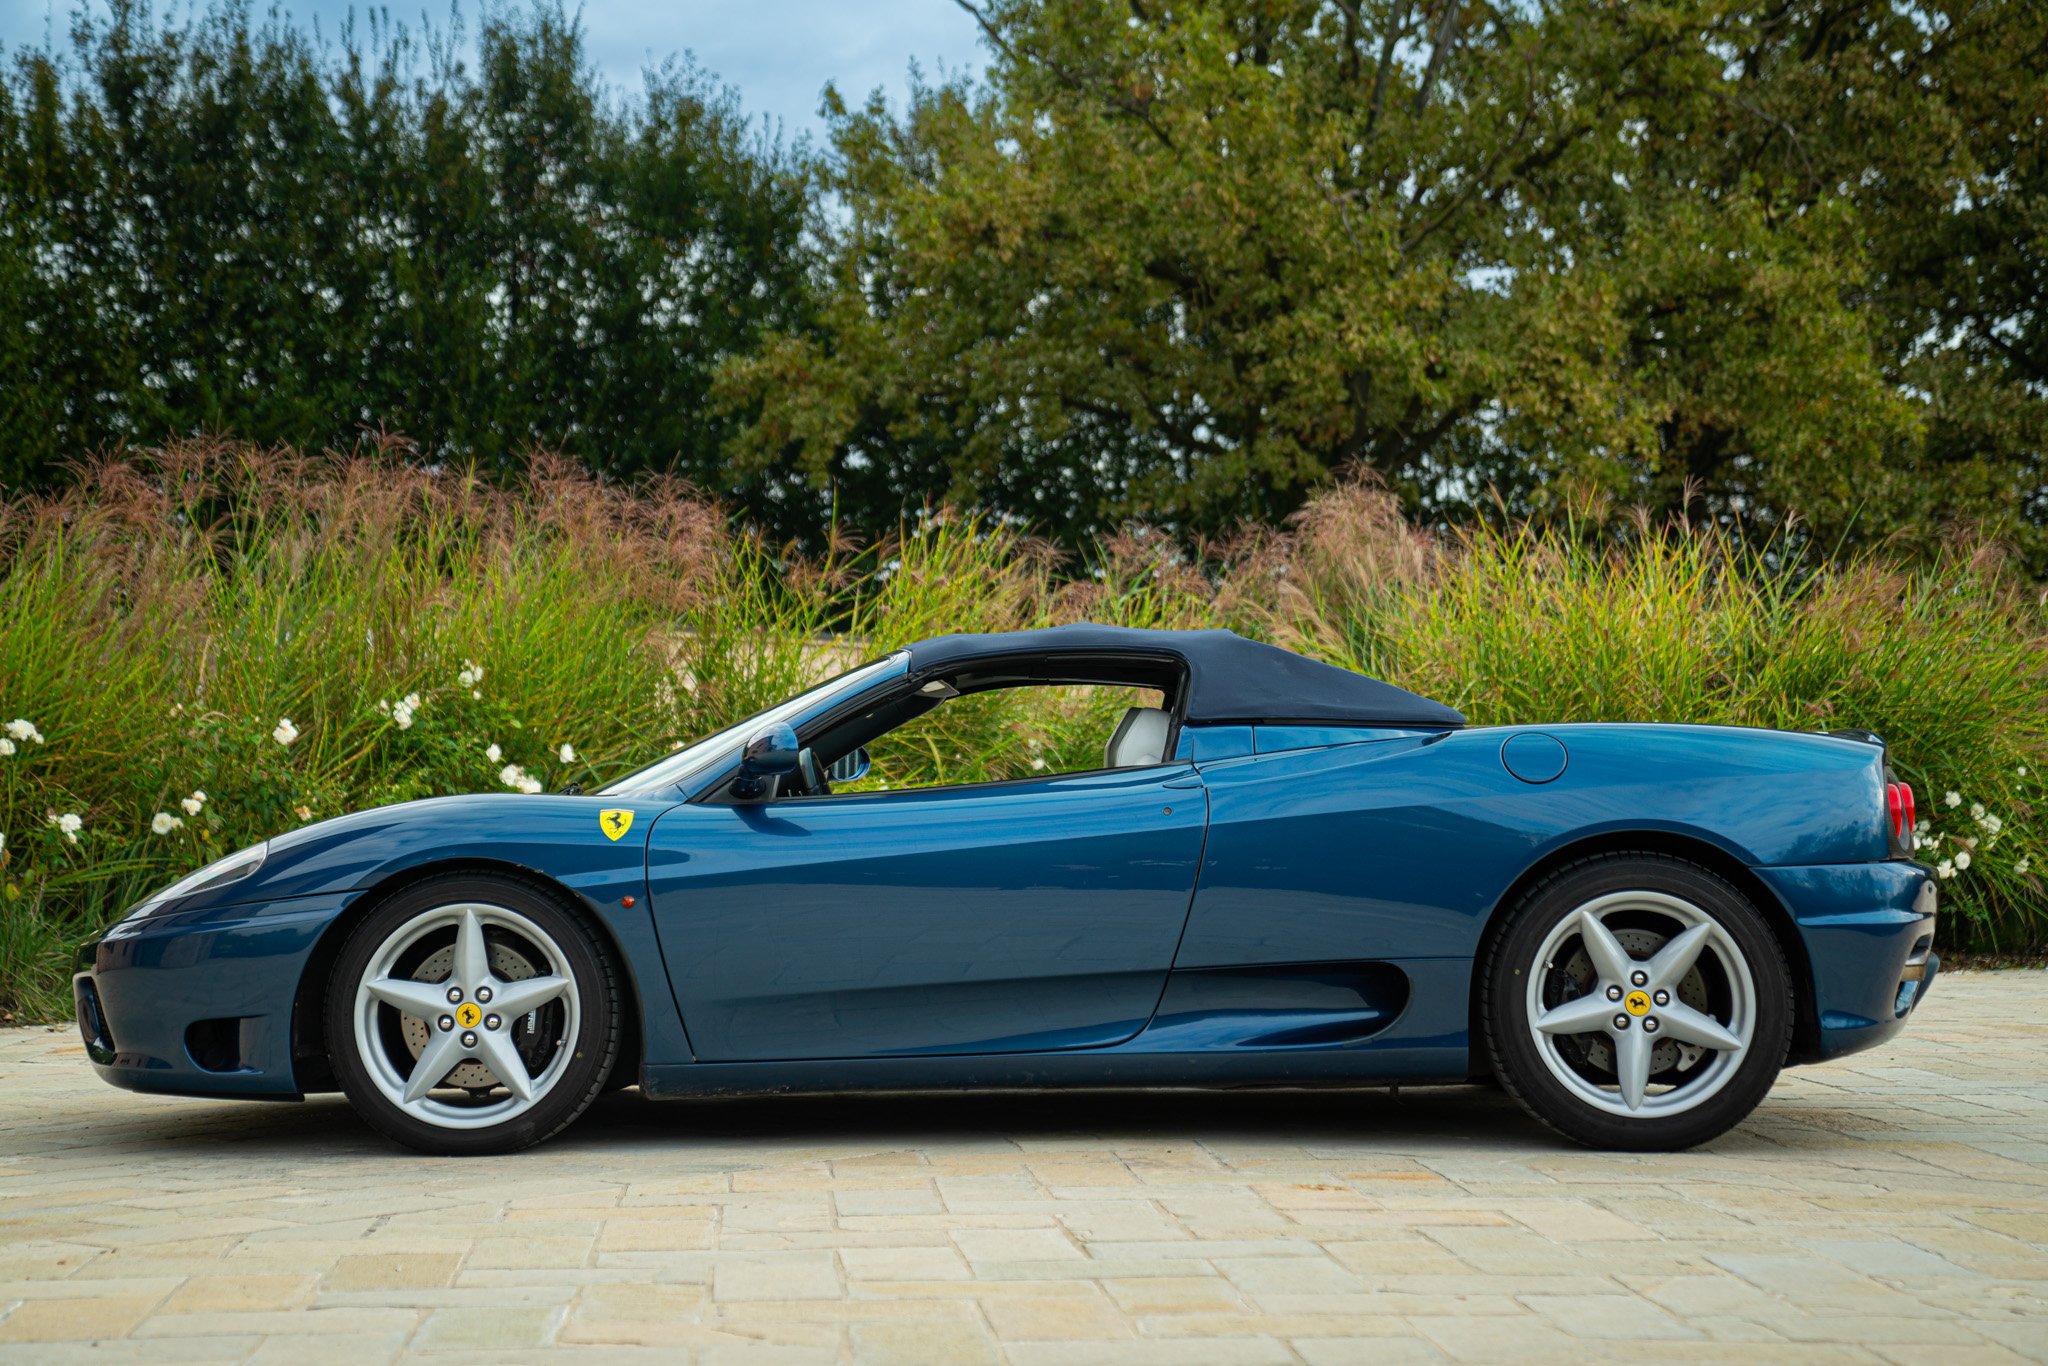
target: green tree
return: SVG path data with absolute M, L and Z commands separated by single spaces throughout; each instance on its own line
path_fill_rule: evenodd
M 2043 515 L 2042 156 L 2048 22 L 2041 7 L 2013 4 L 1473 3 L 1469 0 L 959 1 L 982 23 L 994 59 L 986 83 L 921 90 L 899 119 L 877 102 L 835 118 L 833 288 L 813 327 L 781 330 L 723 372 L 723 396 L 750 421 L 735 450 L 750 470 L 800 470 L 860 520 L 889 521 L 904 504 L 940 497 L 1016 513 L 1075 537 L 1135 515 L 1200 530 L 1287 512 L 1334 467 L 1372 467 L 1425 513 L 1457 514 L 1498 494 L 1537 511 L 1586 484 L 1641 503 L 1778 523 L 1795 513 L 1827 537 L 1932 528 L 1942 517 Z
M 710 409 L 710 380 L 720 362 L 751 349 L 761 328 L 802 326 L 808 314 L 812 180 L 807 160 L 751 128 L 733 97 L 687 66 L 662 68 L 634 100 L 604 89 L 584 58 L 578 29 L 555 7 L 509 12 L 484 23 L 474 72 L 451 58 L 449 36 L 350 27 L 337 47 L 321 47 L 276 17 L 257 25 L 245 5 L 221 5 L 185 27 L 156 27 L 146 9 L 122 0 L 102 23 L 80 19 L 67 52 L 17 52 L 0 90 L 0 484 L 47 484 L 66 462 L 105 446 L 207 431 L 310 447 L 351 444 L 366 428 L 403 432 L 428 459 L 509 469 L 534 444 L 570 451 L 609 471 L 673 470 L 728 496 L 757 492 L 730 481 L 722 450 L 734 423 Z

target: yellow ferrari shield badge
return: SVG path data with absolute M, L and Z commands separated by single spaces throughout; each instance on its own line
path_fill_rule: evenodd
M 617 841 L 629 831 L 634 819 L 634 812 L 629 809 L 606 809 L 599 813 L 600 827 L 610 840 Z

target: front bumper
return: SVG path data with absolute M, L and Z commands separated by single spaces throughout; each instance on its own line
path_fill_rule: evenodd
M 133 1090 L 216 1096 L 293 1096 L 300 1091 L 293 1060 L 293 1020 L 300 982 L 315 945 L 354 894 L 340 893 L 187 913 L 164 913 L 116 925 L 103 939 L 81 950 L 73 982 L 80 1030 L 96 1072 L 109 1083 Z
M 1782 900 L 1793 917 L 1812 975 L 1816 1045 L 1800 1061 L 1825 1060 L 1876 1046 L 1896 1035 L 1927 995 L 1941 964 L 1932 950 L 1938 898 L 1933 871 L 1915 862 L 1892 861 L 1881 863 L 1764 868 L 1754 870 Z

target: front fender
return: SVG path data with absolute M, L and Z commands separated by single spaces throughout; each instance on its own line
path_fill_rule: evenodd
M 438 868 L 471 865 L 521 870 L 560 886 L 577 898 L 618 951 L 620 969 L 637 1003 L 644 1058 L 660 1062 L 689 1060 L 689 1044 L 662 969 L 646 888 L 646 837 L 658 816 L 675 804 L 673 799 L 485 794 L 406 803 L 355 813 L 273 838 L 264 865 L 253 875 L 222 889 L 142 908 L 109 933 L 108 940 L 198 936 L 225 925 L 254 926 L 291 907 L 320 905 L 330 912 L 291 958 L 293 993 L 303 997 L 309 974 L 322 973 L 376 891 Z M 614 838 L 599 813 L 620 810 L 632 812 L 630 824 Z

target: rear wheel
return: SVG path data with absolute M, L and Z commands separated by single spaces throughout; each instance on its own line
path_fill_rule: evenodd
M 1542 882 L 1513 910 L 1482 977 L 1484 1019 L 1496 1073 L 1505 1089 L 1540 1119 L 1567 1136 L 1592 1146 L 1633 1150 L 1670 1150 L 1693 1146 L 1723 1133 L 1751 1113 L 1776 1079 L 1789 1046 L 1792 1018 L 1790 974 L 1771 927 L 1739 891 L 1705 868 L 1665 855 L 1635 854 L 1598 857 L 1570 866 Z
M 371 913 L 345 945 L 328 988 L 327 1033 L 334 1072 L 354 1107 L 372 1125 L 396 1140 L 426 1151 L 454 1154 L 507 1152 L 541 1141 L 569 1124 L 591 1103 L 611 1073 L 621 1034 L 619 994 L 608 958 L 581 921 L 560 906 L 544 887 L 513 878 L 450 875 L 411 886 Z

